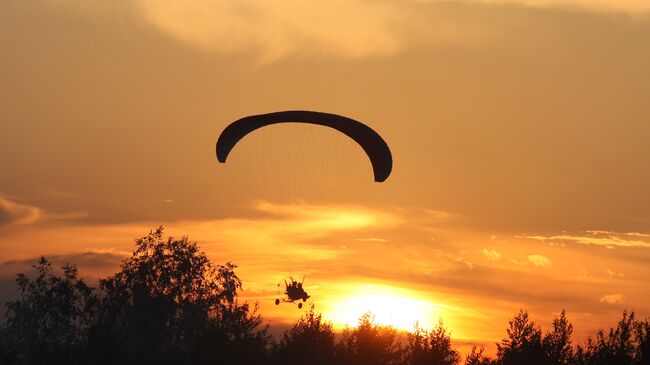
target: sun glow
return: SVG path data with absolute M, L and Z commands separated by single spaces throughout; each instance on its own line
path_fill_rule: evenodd
M 361 286 L 355 295 L 343 298 L 333 303 L 332 311 L 326 315 L 337 327 L 355 326 L 362 315 L 369 312 L 374 316 L 375 323 L 394 327 L 399 330 L 412 331 L 416 323 L 422 328 L 431 329 L 438 321 L 438 310 L 434 304 L 426 300 L 415 298 L 412 293 L 389 287 L 372 285 L 372 286 Z

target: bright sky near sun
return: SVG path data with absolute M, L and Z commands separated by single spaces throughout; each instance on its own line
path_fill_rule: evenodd
M 376 0 L 253 1 L 191 0 L 180 2 L 95 0 L 8 0 L 0 3 L 0 289 L 0 303 L 14 296 L 13 276 L 43 254 L 58 263 L 75 262 L 89 281 L 110 274 L 133 247 L 133 241 L 161 223 L 172 236 L 189 235 L 217 262 L 236 262 L 247 301 L 259 301 L 261 313 L 273 327 L 290 324 L 301 312 L 293 305 L 274 306 L 278 280 L 287 275 L 303 277 L 316 307 L 339 328 L 353 324 L 362 313 L 372 310 L 378 322 L 405 329 L 434 326 L 441 318 L 459 344 L 492 344 L 504 335 L 507 319 L 523 307 L 544 327 L 564 308 L 574 323 L 578 340 L 615 320 L 626 307 L 649 316 L 650 187 L 650 2 L 643 0 L 528 0 L 495 1 Z M 235 148 L 226 165 L 217 165 L 213 145 L 225 125 L 246 115 L 292 109 L 318 110 L 345 115 L 369 124 L 389 142 L 395 161 L 393 174 L 384 184 L 373 183 L 370 165 L 359 146 L 334 131 L 312 126 L 277 126 L 252 133 Z
M 431 329 L 436 325 L 435 320 L 440 316 L 436 311 L 436 305 L 427 300 L 420 298 L 415 294 L 401 292 L 391 287 L 371 285 L 367 286 L 361 286 L 354 289 L 354 293 L 335 302 L 332 309 L 324 314 L 335 324 L 353 326 L 357 324 L 360 317 L 367 312 L 371 312 L 376 323 L 391 325 L 401 330 L 410 331 L 417 324 L 423 328 Z

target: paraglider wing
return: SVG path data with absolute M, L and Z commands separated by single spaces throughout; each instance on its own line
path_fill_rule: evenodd
M 384 182 L 389 176 L 392 169 L 392 157 L 389 147 L 379 134 L 365 124 L 346 117 L 334 114 L 310 111 L 282 111 L 245 117 L 234 122 L 227 126 L 219 137 L 216 146 L 216 152 L 218 161 L 224 164 L 232 148 L 244 137 L 251 132 L 265 126 L 281 123 L 305 123 L 326 126 L 337 130 L 351 138 L 361 146 L 369 158 L 373 168 L 375 182 Z

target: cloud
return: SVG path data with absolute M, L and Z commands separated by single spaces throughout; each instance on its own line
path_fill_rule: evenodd
M 401 218 L 397 213 L 351 206 L 283 205 L 260 202 L 253 207 L 255 211 L 264 213 L 255 217 L 206 220 L 192 220 L 162 223 L 171 232 L 181 232 L 199 240 L 206 251 L 214 252 L 218 260 L 231 260 L 248 264 L 266 266 L 293 261 L 307 262 L 331 259 L 347 252 L 344 248 L 345 244 L 354 242 L 360 231 L 372 238 L 374 234 L 401 224 Z M 59 222 L 62 224 L 42 225 L 36 228 L 17 230 L 12 237 L 0 237 L 0 247 L 10 247 L 14 258 L 27 258 L 42 254 L 70 254 L 82 251 L 98 252 L 107 248 L 122 252 L 130 252 L 132 240 L 160 224 L 160 222 L 137 222 L 125 224 L 86 225 L 81 222 Z M 355 246 L 370 244 L 376 245 L 376 241 L 356 241 Z M 330 237 L 337 237 L 336 242 Z
M 6 198 L 0 197 L 0 227 L 5 225 L 18 224 L 16 225 L 31 224 L 37 222 L 42 216 L 42 211 L 38 208 L 13 202 Z
M 174 199 L 168 198 L 162 198 L 160 199 L 146 199 L 144 200 L 158 203 L 172 204 L 176 202 Z
M 552 243 L 576 243 L 586 245 L 591 245 L 602 246 L 607 248 L 624 247 L 628 248 L 633 247 L 650 248 L 650 238 L 648 235 L 635 232 L 631 233 L 621 233 L 606 231 L 587 231 L 582 235 L 572 235 L 568 234 L 548 236 L 524 236 L 524 238 L 532 239 Z
M 286 204 L 284 205 L 265 202 L 260 202 L 255 205 L 254 209 L 261 212 L 268 213 L 277 218 L 281 218 L 289 222 L 300 223 L 286 226 L 287 231 L 298 232 L 303 232 L 312 234 L 320 231 L 327 232 L 332 231 L 356 229 L 378 226 L 390 227 L 401 222 L 399 217 L 388 212 L 351 206 L 320 205 L 298 204 Z
M 623 273 L 619 273 L 612 270 L 608 268 L 606 271 L 607 273 L 608 278 L 611 279 L 618 277 L 624 277 L 624 275 Z
M 315 0 L 307 2 L 296 0 L 275 1 L 271 0 L 243 0 L 235 2 L 227 0 L 189 0 L 181 2 L 164 2 L 153 0 L 136 0 L 137 8 L 144 19 L 171 37 L 200 49 L 227 54 L 239 54 L 252 53 L 258 55 L 263 64 L 294 55 L 320 56 L 324 55 L 352 59 L 364 57 L 379 57 L 393 55 L 423 43 L 429 44 L 460 43 L 482 39 L 490 32 L 477 29 L 477 24 L 452 14 L 433 18 L 424 16 L 417 9 L 428 5 L 412 1 Z
M 549 7 L 565 9 L 580 9 L 592 11 L 609 12 L 619 12 L 636 14 L 637 13 L 645 13 L 650 12 L 650 3 L 646 0 L 472 0 L 476 2 L 500 4 L 513 4 L 539 8 L 545 7 Z
M 546 267 L 551 266 L 551 260 L 546 257 L 541 255 L 535 254 L 533 255 L 528 255 L 528 261 L 532 263 L 535 267 Z
M 66 191 L 58 189 L 51 187 L 45 187 L 41 189 L 40 193 L 45 196 L 56 198 L 69 199 L 79 198 L 82 196 L 79 194 L 74 192 Z
M 455 4 L 439 0 L 411 1 L 314 0 L 307 2 L 296 0 L 275 1 L 271 0 L 243 0 L 235 2 L 227 0 L 188 0 L 181 2 L 174 2 L 150 0 L 137 0 L 135 3 L 139 13 L 145 20 L 173 38 L 201 49 L 228 54 L 252 53 L 258 54 L 262 62 L 271 62 L 290 55 L 332 55 L 345 58 L 392 55 L 422 44 L 436 44 L 452 42 L 459 44 L 484 38 L 489 32 L 479 22 L 458 16 L 452 12 L 438 17 L 427 17 L 420 14 L 449 7 L 473 4 L 483 6 L 510 4 L 535 8 L 548 7 L 563 9 L 633 13 L 633 14 L 650 12 L 650 2 L 643 0 L 473 0 L 459 1 Z
M 488 260 L 493 261 L 497 261 L 501 259 L 502 255 L 501 253 L 495 250 L 489 250 L 484 248 L 482 251 L 483 254 Z
M 440 0 L 367 1 L 361 0 L 313 0 L 308 2 L 297 0 L 195 0 L 175 1 L 137 0 L 116 6 L 112 1 L 50 0 L 53 5 L 63 5 L 89 17 L 114 13 L 116 9 L 131 12 L 169 37 L 197 49 L 229 55 L 252 55 L 261 63 L 269 63 L 290 56 L 330 56 L 348 59 L 391 56 L 424 46 L 474 44 L 508 32 L 507 28 L 491 26 L 485 17 L 476 17 L 472 9 L 487 10 L 505 5 L 524 6 L 528 8 L 546 8 L 644 14 L 650 12 L 650 3 L 646 0 L 461 0 L 452 2 Z
M 610 304 L 622 304 L 624 299 L 624 296 L 620 294 L 610 294 L 602 296 L 599 300 L 600 302 Z
M 334 0 L 296 1 L 244 0 L 235 2 L 224 0 L 190 0 L 182 2 L 164 2 L 153 0 L 138 0 L 139 8 L 145 19 L 172 37 L 201 48 L 225 53 L 260 52 L 264 60 L 273 60 L 308 49 L 315 53 L 338 53 L 352 58 L 370 55 L 383 55 L 395 53 L 403 47 L 399 38 L 394 32 L 396 23 L 403 21 L 390 3 Z
M 1 196 L 0 197 L 0 227 L 12 225 L 30 225 L 38 223 L 56 221 L 67 221 L 76 220 L 87 217 L 89 215 L 84 212 L 77 212 L 55 213 L 47 212 L 38 207 L 17 203 Z

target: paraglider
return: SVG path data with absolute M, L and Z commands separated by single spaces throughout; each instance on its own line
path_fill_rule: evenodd
M 392 170 L 392 154 L 387 144 L 379 134 L 365 124 L 343 116 L 328 113 L 309 111 L 283 111 L 272 113 L 248 116 L 240 119 L 232 123 L 225 128 L 219 137 L 216 146 L 216 153 L 219 163 L 225 163 L 230 152 L 239 141 L 250 133 L 258 129 L 269 125 L 281 123 L 303 123 L 320 125 L 332 128 L 348 136 L 362 147 L 371 162 L 375 181 L 382 182 L 388 178 Z
M 255 130 L 276 124 L 287 123 L 301 123 L 327 127 L 331 128 L 347 136 L 362 148 L 371 163 L 375 182 L 383 182 L 391 175 L 393 163 L 392 154 L 387 143 L 375 130 L 360 122 L 344 116 L 329 113 L 299 110 L 291 110 L 248 116 L 237 120 L 228 125 L 219 135 L 216 145 L 216 152 L 217 160 L 221 163 L 225 163 L 232 150 L 242 139 Z M 302 308 L 303 304 L 311 297 L 305 290 L 303 286 L 303 281 L 298 282 L 291 277 L 286 277 L 277 284 L 277 296 L 274 304 L 287 303 L 297 303 L 298 308 Z M 314 167 L 318 173 L 324 170 L 321 164 L 309 164 L 308 167 Z M 280 187 L 291 191 L 291 186 L 283 183 Z M 336 157 L 331 152 L 326 152 L 322 155 Z M 260 180 L 263 186 L 268 185 L 268 180 Z M 254 156 L 267 156 L 267 154 L 258 154 Z M 270 164 L 259 164 L 263 166 L 274 166 Z M 309 176 L 301 171 L 301 176 Z M 367 178 L 363 176 L 363 181 L 368 182 Z M 272 172 L 278 172 L 274 167 Z M 251 179 L 257 183 L 257 179 Z M 283 176 L 279 173 L 274 175 Z
M 275 304 L 279 305 L 282 300 L 282 302 L 291 303 L 298 302 L 298 308 L 302 308 L 304 302 L 306 302 L 311 296 L 304 290 L 303 285 L 304 279 L 300 282 L 296 281 L 296 280 L 289 276 L 284 279 L 284 292 L 281 292 L 281 288 L 282 282 L 278 283 L 278 295 L 283 298 L 275 298 Z

